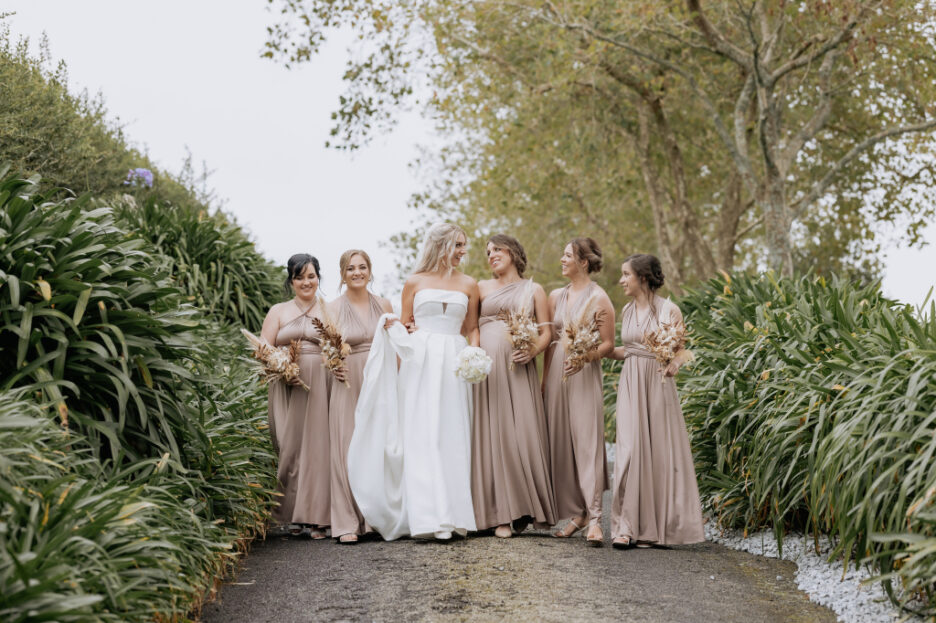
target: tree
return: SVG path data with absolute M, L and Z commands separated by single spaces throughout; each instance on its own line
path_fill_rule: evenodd
M 934 6 L 932 1 L 880 0 L 874 2 L 805 0 L 680 2 L 574 0 L 565 2 L 451 2 L 447 0 L 406 0 L 390 3 L 269 0 L 280 5 L 287 20 L 271 29 L 267 55 L 293 62 L 308 60 L 332 26 L 349 25 L 361 34 L 363 56 L 350 62 L 335 133 L 349 149 L 362 145 L 373 130 L 389 126 L 398 105 L 411 103 L 414 85 L 425 79 L 433 96 L 426 104 L 443 126 L 457 136 L 476 131 L 452 175 L 477 175 L 498 160 L 500 144 L 491 142 L 498 122 L 531 124 L 561 113 L 549 103 L 583 106 L 611 138 L 603 148 L 623 154 L 619 175 L 642 182 L 642 192 L 629 196 L 652 214 L 656 250 L 678 282 L 741 266 L 766 266 L 790 274 L 796 258 L 807 265 L 866 262 L 882 220 L 906 227 L 908 242 L 917 242 L 918 230 L 933 214 L 933 130 L 934 69 L 931 43 Z M 574 163 L 582 157 L 582 146 L 572 144 L 561 160 Z M 552 155 L 536 149 L 523 161 L 544 163 Z M 579 184 L 607 183 L 589 172 L 578 177 Z M 469 183 L 461 205 L 478 196 Z

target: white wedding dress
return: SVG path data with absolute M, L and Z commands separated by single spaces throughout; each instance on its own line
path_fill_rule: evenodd
M 455 375 L 457 354 L 468 344 L 460 332 L 467 310 L 468 298 L 463 292 L 435 289 L 422 289 L 414 297 L 414 315 L 417 331 L 410 335 L 399 322 L 386 331 L 384 325 L 390 314 L 383 315 L 378 324 L 364 371 L 364 382 L 355 413 L 355 427 L 348 453 L 349 482 L 355 499 L 367 523 L 389 541 L 403 536 L 426 537 L 445 532 L 465 533 L 476 529 L 471 494 L 471 390 L 469 385 Z M 398 373 L 396 355 L 402 360 Z

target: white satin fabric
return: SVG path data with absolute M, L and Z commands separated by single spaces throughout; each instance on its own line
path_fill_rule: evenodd
M 467 310 L 468 298 L 463 292 L 435 289 L 422 289 L 414 297 L 414 316 L 418 331 L 409 335 L 400 323 L 384 330 L 386 320 L 395 316 L 386 313 L 379 321 L 364 372 L 364 382 L 355 413 L 355 427 L 348 454 L 349 482 L 355 499 L 367 523 L 389 541 L 408 534 L 417 537 L 428 537 L 439 531 L 464 533 L 476 529 L 471 494 L 471 389 L 466 382 L 455 376 L 456 356 L 468 344 L 460 332 Z M 396 365 L 396 355 L 402 360 L 398 374 Z

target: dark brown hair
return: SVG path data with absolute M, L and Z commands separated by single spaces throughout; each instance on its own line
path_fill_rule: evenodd
M 630 263 L 633 273 L 643 282 L 647 284 L 652 293 L 664 285 L 664 276 L 661 264 L 659 260 L 656 256 L 649 254 L 639 254 L 633 254 L 625 259 L 623 263 Z
M 284 286 L 287 294 L 291 293 L 291 285 L 293 280 L 299 278 L 310 263 L 313 267 L 316 275 L 321 281 L 319 261 L 313 256 L 301 252 L 290 257 L 287 264 L 287 277 Z
M 577 237 L 572 239 L 570 243 L 572 246 L 574 256 L 578 259 L 587 261 L 587 273 L 599 272 L 603 266 L 602 253 L 597 243 L 591 237 Z
M 516 238 L 505 234 L 495 234 L 489 238 L 488 243 L 507 250 L 515 267 L 516 267 L 518 274 L 522 277 L 527 266 L 527 257 L 524 248 Z

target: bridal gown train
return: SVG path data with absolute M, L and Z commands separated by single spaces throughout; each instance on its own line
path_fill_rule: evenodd
M 388 541 L 403 536 L 426 537 L 438 532 L 456 532 L 462 534 L 476 529 L 471 493 L 471 428 L 472 398 L 470 385 L 455 375 L 457 355 L 468 344 L 460 332 L 470 299 L 462 292 L 437 289 L 422 289 L 414 297 L 414 318 L 418 330 L 410 335 L 399 322 L 387 330 L 383 328 L 389 314 L 383 316 L 378 323 L 364 372 L 364 382 L 355 413 L 355 427 L 348 453 L 349 480 L 354 497 L 366 521 Z M 401 364 L 397 373 L 396 356 L 400 356 Z

